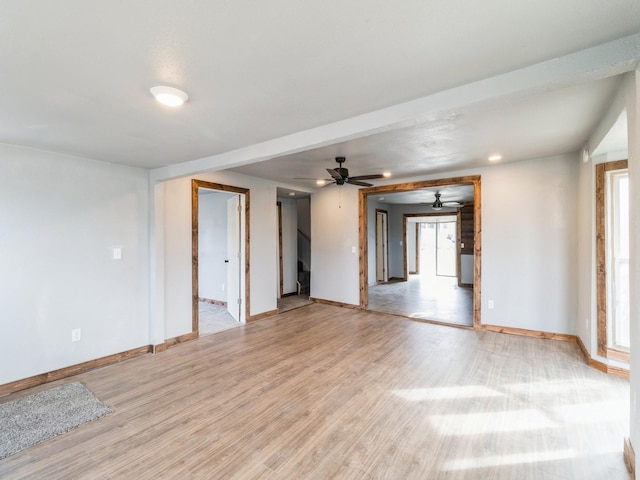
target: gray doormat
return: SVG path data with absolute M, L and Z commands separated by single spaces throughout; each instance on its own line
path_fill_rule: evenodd
M 112 412 L 110 408 L 94 396 L 92 392 L 79 382 L 73 382 L 38 393 L 0 404 L 0 459 L 48 439 L 71 430 L 83 424 L 100 418 Z

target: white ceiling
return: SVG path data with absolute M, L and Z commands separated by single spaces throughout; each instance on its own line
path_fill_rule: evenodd
M 636 0 L 569 0 L 561 2 L 511 2 L 487 0 L 481 4 L 460 0 L 377 2 L 366 0 L 308 2 L 276 0 L 270 2 L 207 0 L 185 2 L 174 0 L 137 0 L 133 2 L 103 2 L 92 0 L 4 0 L 0 8 L 0 142 L 157 170 L 157 177 L 237 166 L 283 156 L 244 172 L 291 182 L 291 176 L 317 176 L 333 166 L 333 156 L 344 153 L 353 175 L 390 168 L 396 178 L 478 164 L 491 152 L 499 149 L 507 161 L 577 150 L 585 140 L 616 89 L 616 76 L 636 67 L 640 49 L 640 2 Z M 148 88 L 163 83 L 184 89 L 191 98 L 181 109 L 171 110 L 154 102 Z M 377 128 L 344 128 L 357 120 Z M 535 82 L 525 75 L 538 70 Z M 310 188 L 303 180 L 296 186 Z

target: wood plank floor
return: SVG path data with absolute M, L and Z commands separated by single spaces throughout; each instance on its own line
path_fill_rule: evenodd
M 408 280 L 379 284 L 368 288 L 368 310 L 404 316 L 418 320 L 428 320 L 445 323 L 466 326 L 473 326 L 473 287 L 458 287 L 456 277 L 440 277 L 431 272 L 418 275 L 409 275 Z
M 78 379 L 115 410 L 113 414 L 0 461 L 0 479 L 508 479 L 629 479 L 622 457 L 623 437 L 628 436 L 629 382 L 586 367 L 575 344 L 419 323 L 387 315 L 316 304 L 176 346 L 158 355 L 148 355 L 1 398 L 0 402 Z

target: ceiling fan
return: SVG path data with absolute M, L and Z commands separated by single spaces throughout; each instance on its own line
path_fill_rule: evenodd
M 346 160 L 346 157 L 336 157 L 335 160 L 339 164 L 338 168 L 332 169 L 327 169 L 327 172 L 333 177 L 327 182 L 339 185 L 343 185 L 347 183 L 352 185 L 368 187 L 374 186 L 371 184 L 361 180 L 369 180 L 389 177 L 385 174 L 378 174 L 354 176 L 350 176 L 348 169 L 343 167 Z
M 440 192 L 436 192 L 435 195 L 435 200 L 432 205 L 432 209 L 435 210 L 440 210 L 444 207 L 454 207 L 454 208 L 462 206 L 459 202 L 452 201 L 448 201 L 442 202 L 440 199 L 441 195 Z

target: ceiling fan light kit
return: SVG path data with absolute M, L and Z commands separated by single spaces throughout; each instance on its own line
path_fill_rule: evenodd
M 459 202 L 453 201 L 442 202 L 440 198 L 441 197 L 441 193 L 436 191 L 435 196 L 435 200 L 431 206 L 434 211 L 438 211 L 442 209 L 444 207 L 451 207 L 456 208 L 462 206 Z
M 343 185 L 346 183 L 353 185 L 367 187 L 374 186 L 371 184 L 361 180 L 369 180 L 385 178 L 390 174 L 385 173 L 383 174 L 377 174 L 354 176 L 350 176 L 348 169 L 342 166 L 346 160 L 344 156 L 340 156 L 335 158 L 335 159 L 339 166 L 333 169 L 327 169 L 327 171 L 332 178 L 327 180 L 327 184 L 332 183 L 339 185 Z
M 440 199 L 441 194 L 438 192 L 436 192 L 435 195 L 435 200 L 433 204 L 432 205 L 432 209 L 438 211 L 442 209 L 443 208 L 443 204 Z

